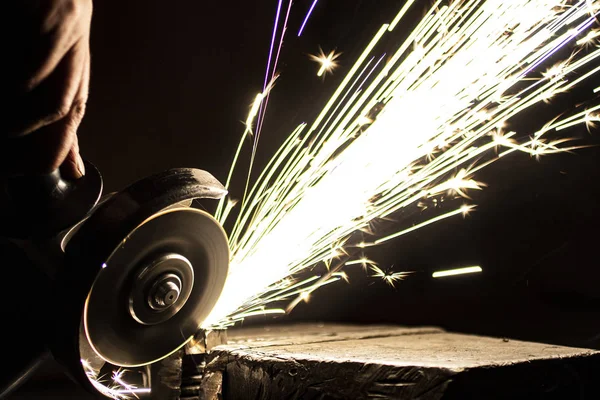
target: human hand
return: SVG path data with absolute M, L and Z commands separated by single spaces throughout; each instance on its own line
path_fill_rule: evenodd
M 0 129 L 0 175 L 8 176 L 22 174 L 48 173 L 60 167 L 63 174 L 68 178 L 76 179 L 85 174 L 83 163 L 79 154 L 77 131 L 83 117 L 88 94 L 90 67 L 89 37 L 92 12 L 92 0 L 9 0 L 2 3 L 0 37 L 2 44 L 4 71 L 0 76 L 0 96 L 4 97 Z

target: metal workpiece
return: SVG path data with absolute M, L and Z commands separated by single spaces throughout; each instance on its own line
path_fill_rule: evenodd
M 600 352 L 596 350 L 449 332 L 433 327 L 410 327 L 383 325 L 366 325 L 318 324 L 312 323 L 229 329 L 229 343 L 212 350 L 210 368 L 218 367 L 223 371 L 222 400 L 379 399 L 427 400 L 499 399 L 572 399 L 574 394 L 584 394 L 581 398 L 596 399 L 600 397 L 596 371 L 600 368 Z
M 223 374 L 222 361 L 218 365 L 213 362 L 213 350 L 218 346 L 227 344 L 227 331 L 223 329 L 217 330 L 201 330 L 180 350 L 165 359 L 151 365 L 152 386 L 151 390 L 153 398 L 173 400 L 216 400 L 221 399 L 222 391 Z
M 186 354 L 190 355 L 193 354 L 201 354 L 210 353 L 216 346 L 224 345 L 228 343 L 227 329 L 203 329 L 198 331 L 185 347 Z
M 191 341 L 186 345 L 182 359 L 182 372 L 181 393 L 180 400 L 219 400 L 222 393 L 223 372 L 220 367 L 213 363 L 213 350 L 218 346 L 227 344 L 227 330 L 223 329 L 216 330 L 200 330 Z

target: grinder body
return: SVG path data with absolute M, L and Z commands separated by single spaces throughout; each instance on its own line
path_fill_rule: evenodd
M 52 176 L 19 178 L 4 183 L 2 190 L 0 220 L 4 246 L 10 251 L 12 262 L 3 268 L 15 276 L 7 280 L 15 284 L 10 296 L 20 303 L 12 317 L 13 335 L 5 345 L 19 339 L 23 350 L 11 374 L 5 375 L 0 383 L 0 399 L 22 383 L 45 358 L 52 356 L 66 366 L 68 374 L 90 391 L 107 395 L 91 376 L 107 367 L 143 367 L 166 357 L 179 349 L 194 335 L 220 295 L 227 273 L 229 256 L 226 236 L 219 224 L 208 214 L 189 205 L 195 199 L 204 198 L 219 199 L 227 193 L 222 185 L 207 172 L 188 168 L 172 169 L 141 180 L 121 191 L 101 198 L 102 180 L 96 168 L 86 162 L 86 177 L 74 183 L 63 181 L 57 171 Z M 27 293 L 16 288 L 34 288 Z

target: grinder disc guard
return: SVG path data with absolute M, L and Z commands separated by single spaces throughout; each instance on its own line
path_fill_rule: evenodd
M 216 303 L 226 278 L 229 253 L 226 235 L 216 220 L 205 212 L 191 208 L 174 208 L 160 212 L 149 218 L 131 232 L 113 252 L 96 278 L 86 302 L 83 319 L 86 336 L 91 346 L 100 357 L 114 365 L 130 367 L 148 364 L 165 357 L 184 345 L 197 331 Z
M 194 199 L 219 199 L 228 192 L 209 172 L 190 168 L 174 168 L 139 180 L 126 188 L 107 197 L 79 224 L 73 227 L 62 240 L 65 261 L 54 282 L 46 322 L 50 327 L 48 343 L 54 357 L 66 367 L 71 377 L 92 393 L 97 393 L 98 386 L 91 377 L 91 368 L 96 372 L 103 364 L 119 367 L 131 367 L 147 365 L 166 357 L 184 345 L 196 332 L 215 304 L 224 286 L 228 269 L 229 255 L 228 242 L 224 231 L 211 215 L 189 206 Z M 55 305 L 60 305 L 61 313 L 53 312 Z

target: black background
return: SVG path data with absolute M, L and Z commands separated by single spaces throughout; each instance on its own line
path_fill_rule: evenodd
M 386 244 L 369 255 L 383 266 L 417 271 L 393 289 L 381 281 L 366 276 L 359 268 L 348 270 L 351 284 L 337 283 L 315 293 L 309 302 L 301 304 L 288 316 L 277 318 L 274 323 L 307 320 L 440 326 L 449 330 L 600 349 L 600 273 L 598 269 L 600 172 L 597 146 L 572 153 L 546 156 L 537 161 L 527 155 L 514 155 L 493 164 L 475 178 L 489 185 L 483 192 L 471 193 L 478 208 L 466 218 L 455 217 Z M 82 155 L 97 165 L 105 178 L 106 192 L 118 190 L 141 177 L 172 167 L 194 167 L 208 170 L 224 182 L 249 106 L 262 86 L 276 0 L 231 2 L 171 1 L 96 1 L 92 29 L 92 78 L 88 111 L 79 132 Z M 311 0 L 296 0 L 279 68 L 282 74 L 271 98 L 260 147 L 259 163 L 265 160 L 297 123 L 310 119 L 333 91 L 363 47 L 382 23 L 390 22 L 402 1 L 320 1 L 301 39 L 295 36 Z M 534 109 L 514 122 L 523 131 L 537 127 L 592 92 L 587 88 L 557 97 L 548 108 Z M 342 51 L 339 70 L 323 80 L 315 76 L 317 66 L 306 57 L 319 48 Z M 482 274 L 434 280 L 430 271 L 475 264 L 483 266 Z M 598 132 L 581 127 L 568 133 L 583 138 L 578 144 L 599 144 Z M 254 318 L 244 324 L 273 322 L 271 318 Z M 410 225 L 411 219 L 404 219 L 402 225 Z

